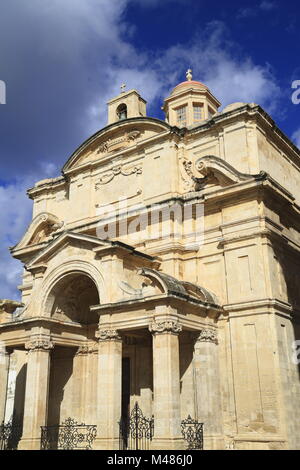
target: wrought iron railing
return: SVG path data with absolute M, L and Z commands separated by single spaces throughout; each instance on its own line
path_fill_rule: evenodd
M 9 422 L 5 423 L 3 420 L 0 426 L 0 450 L 16 450 L 22 435 L 22 425 L 17 423 L 13 418 Z
M 146 418 L 143 414 L 137 402 L 136 401 L 135 405 L 128 418 L 124 418 L 119 422 L 120 436 L 119 440 L 120 442 L 120 450 L 148 450 L 150 447 L 150 443 L 153 437 L 154 431 L 154 418 Z
M 97 425 L 87 425 L 76 422 L 73 418 L 68 418 L 61 425 L 51 426 L 41 426 L 41 450 L 74 450 L 78 449 L 87 450 L 92 450 L 92 445 L 97 435 Z
M 193 420 L 189 414 L 187 418 L 181 422 L 181 429 L 183 437 L 187 444 L 187 450 L 203 450 L 203 423 L 200 423 L 194 419 Z

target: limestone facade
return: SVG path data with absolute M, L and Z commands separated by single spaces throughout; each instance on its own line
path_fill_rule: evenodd
M 61 424 L 67 417 L 98 426 L 94 449 L 119 449 L 119 420 L 129 412 L 137 401 L 145 416 L 154 416 L 153 449 L 185 449 L 180 422 L 189 415 L 204 424 L 204 449 L 300 449 L 300 387 L 296 340 L 300 340 L 300 152 L 277 127 L 269 115 L 258 104 L 235 103 L 218 112 L 220 104 L 205 85 L 193 80 L 189 71 L 187 81 L 177 86 L 165 101 L 166 121 L 146 116 L 146 102 L 136 90 L 124 91 L 108 103 L 109 124 L 83 143 L 66 162 L 59 177 L 38 182 L 28 193 L 33 202 L 33 218 L 23 238 L 10 252 L 25 265 L 22 286 L 22 305 L 7 301 L 0 303 L 0 419 L 9 419 L 13 409 L 24 427 L 19 449 L 39 449 L 41 426 Z M 15 374 L 13 397 L 7 392 Z

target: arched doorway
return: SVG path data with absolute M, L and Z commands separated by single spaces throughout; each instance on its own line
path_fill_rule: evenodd
M 96 360 L 96 356 L 79 354 L 79 348 L 66 340 L 66 344 L 56 344 L 51 353 L 51 361 L 49 387 L 48 418 L 47 422 L 48 426 L 57 426 L 70 417 L 78 421 L 89 421 L 90 405 L 86 392 L 96 388 L 95 377 L 88 372 L 95 369 L 95 364 L 90 363 Z M 64 334 L 64 324 L 74 323 L 81 338 L 84 336 L 83 341 L 87 341 L 94 337 L 94 333 L 98 325 L 98 315 L 90 311 L 90 305 L 99 304 L 99 294 L 96 284 L 87 274 L 80 272 L 73 272 L 67 274 L 58 281 L 51 290 L 46 303 L 46 308 L 51 317 L 61 323 L 61 334 Z

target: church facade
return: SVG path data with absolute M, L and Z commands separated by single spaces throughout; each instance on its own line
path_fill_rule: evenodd
M 21 289 L 22 303 L 6 300 L 0 301 L 0 422 L 13 419 L 21 423 L 18 449 L 40 449 L 41 430 L 61 425 L 69 418 L 79 423 L 96 426 L 93 449 L 120 449 L 120 422 L 127 422 L 136 403 L 151 424 L 150 449 L 187 449 L 182 424 L 188 418 L 203 425 L 204 449 L 300 449 L 300 389 L 297 342 L 300 337 L 300 152 L 259 105 L 252 103 L 234 103 L 219 111 L 220 103 L 205 85 L 193 79 L 189 69 L 186 80 L 176 86 L 164 102 L 165 121 L 146 116 L 146 102 L 136 90 L 124 91 L 108 102 L 108 125 L 84 142 L 66 162 L 59 177 L 38 182 L 28 193 L 33 202 L 33 219 L 22 239 L 10 252 L 25 265 Z

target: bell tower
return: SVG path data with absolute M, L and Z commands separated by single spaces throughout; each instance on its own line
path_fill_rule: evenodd
M 126 86 L 125 84 L 121 84 L 121 93 L 117 96 L 108 101 L 108 125 L 118 121 L 130 118 L 137 117 L 146 116 L 146 102 L 137 91 L 138 90 L 133 89 L 128 91 L 125 90 Z
M 221 104 L 213 95 L 210 91 L 207 86 L 200 82 L 192 79 L 192 70 L 188 69 L 186 73 L 186 81 L 178 84 L 172 91 L 169 97 L 164 100 L 164 105 L 162 108 L 164 111 L 166 116 L 166 120 L 171 126 L 188 127 L 209 119 L 216 113 Z

